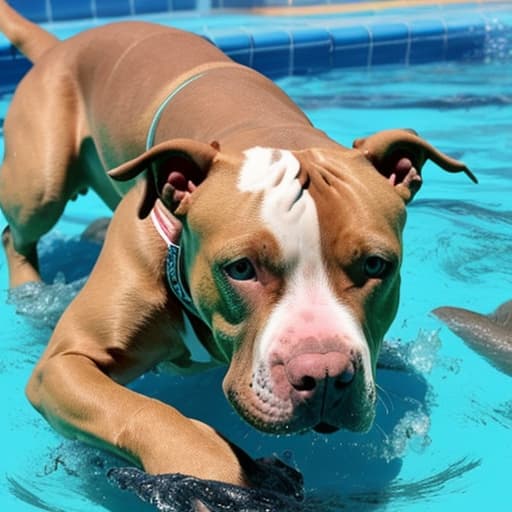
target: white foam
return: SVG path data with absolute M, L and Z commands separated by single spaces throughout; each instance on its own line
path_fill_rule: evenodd
M 59 272 L 56 276 L 52 284 L 47 284 L 40 282 L 33 282 L 27 283 L 9 291 L 8 296 L 8 302 L 16 307 L 16 313 L 27 317 L 28 320 L 37 327 L 44 327 L 53 328 L 66 308 L 83 286 L 87 278 L 83 278 L 66 284 L 63 274 Z

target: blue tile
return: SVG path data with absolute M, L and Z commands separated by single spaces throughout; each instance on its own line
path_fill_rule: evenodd
M 485 45 L 486 37 L 485 33 L 475 34 L 468 34 L 448 37 L 446 43 L 445 58 L 448 60 L 456 60 L 479 59 L 484 58 Z
M 169 4 L 167 0 L 134 0 L 134 5 L 135 13 L 139 14 L 157 12 L 164 12 L 168 11 Z
M 405 24 L 397 23 L 391 24 L 376 24 L 369 27 L 372 42 L 371 61 L 370 65 L 397 64 L 401 64 L 406 63 L 408 54 L 409 44 L 408 40 L 409 34 L 408 28 Z
M 0 57 L 1 55 L 2 60 L 6 61 L 10 63 L 27 60 L 28 61 L 27 57 L 23 54 L 17 48 L 10 44 L 6 46 L 1 48 Z
M 290 6 L 290 4 L 288 0 L 253 0 L 251 3 L 253 8 L 254 7 L 286 7 Z M 293 1 L 291 5 L 294 5 Z M 241 1 L 244 2 L 244 0 Z
M 407 25 L 400 23 L 389 23 L 385 24 L 373 24 L 369 26 L 369 29 L 373 43 L 378 43 L 395 42 L 401 40 L 407 40 L 409 33 Z
M 96 0 L 96 13 L 98 17 L 126 16 L 131 15 L 131 9 L 130 5 L 129 0 Z
M 445 34 L 446 30 L 446 26 L 442 21 L 438 20 L 413 20 L 410 24 L 410 31 L 411 37 L 416 39 L 427 38 L 443 38 Z
M 332 65 L 331 59 L 333 43 L 327 31 L 321 29 L 312 28 L 308 29 L 298 29 L 292 31 L 293 69 L 293 74 L 301 74 L 330 69 Z
M 439 38 L 440 39 L 421 39 L 411 42 L 411 45 L 409 55 L 409 64 L 420 64 L 430 62 L 438 62 L 444 60 L 445 56 L 445 45 L 444 40 Z
M 0 74 L 0 93 L 12 92 L 15 86 L 23 77 L 32 65 L 25 57 L 19 57 L 15 59 L 11 57 L 7 61 L 0 57 L 0 66 L 2 70 Z
M 292 4 L 294 7 L 303 6 L 316 6 L 328 4 L 333 3 L 342 3 L 340 2 L 335 0 L 332 2 L 325 0 L 292 0 Z M 290 5 L 288 1 L 289 0 L 285 0 L 285 5 Z M 345 3 L 349 3 L 347 2 L 342 2 Z
M 46 7 L 46 0 L 11 0 L 10 3 L 14 8 L 28 18 L 33 21 L 42 22 L 48 22 L 48 15 Z
M 290 74 L 291 52 L 290 36 L 287 32 L 275 30 L 271 32 L 257 32 L 253 33 L 253 67 L 268 76 L 280 76 Z
M 462 16 L 462 17 L 447 19 L 445 22 L 446 28 L 448 35 L 462 34 L 466 34 L 470 32 L 485 30 L 485 23 L 484 19 L 478 16 Z
M 195 10 L 196 8 L 196 0 L 172 0 L 172 10 L 176 11 L 185 10 Z
M 51 0 L 51 11 L 53 20 L 63 20 L 83 18 L 89 18 L 93 16 L 91 4 L 91 0 L 73 0 L 73 3 L 69 0 Z
M 445 26 L 441 21 L 435 20 L 417 20 L 412 22 L 410 28 L 411 36 L 411 40 L 409 56 L 409 64 L 417 64 L 444 60 L 445 52 Z
M 370 41 L 369 31 L 363 27 L 340 27 L 330 29 L 330 33 L 333 44 L 332 67 L 362 67 L 367 66 L 369 57 Z
M 3 71 L 5 63 L 10 61 L 14 59 L 19 51 L 15 48 L 5 39 L 5 45 L 4 43 L 4 39 L 3 35 L 1 39 L 0 52 L 0 68 Z
M 239 63 L 249 66 L 252 62 L 252 40 L 249 34 L 243 32 L 225 33 L 213 36 L 212 42 L 216 45 L 229 56 Z
M 217 0 L 216 5 L 212 5 L 212 7 L 229 8 L 246 8 L 259 7 L 264 6 L 264 2 L 258 2 L 258 0 Z
M 396 64 L 404 64 L 407 62 L 408 52 L 408 46 L 407 42 L 399 42 L 395 43 L 388 43 L 384 45 L 374 46 L 373 47 L 370 65 L 373 66 L 377 65 Z
M 485 46 L 486 38 L 487 37 L 484 20 L 478 17 L 472 18 L 461 18 L 457 20 L 447 20 L 446 25 L 447 33 L 445 58 L 448 60 L 457 60 L 473 58 L 476 59 L 483 58 Z
M 253 57 L 252 51 L 241 51 L 234 54 L 229 55 L 234 61 L 240 64 L 248 67 L 252 67 L 252 60 L 253 62 L 252 55 Z

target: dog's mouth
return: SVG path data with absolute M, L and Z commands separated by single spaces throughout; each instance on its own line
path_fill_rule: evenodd
M 333 434 L 343 429 L 355 432 L 366 432 L 371 426 L 375 412 L 374 387 L 366 380 L 364 371 L 359 371 L 350 384 L 341 386 L 334 378 L 327 378 L 316 384 L 316 388 L 311 393 L 309 389 L 299 390 L 292 387 L 277 386 L 278 378 L 272 379 L 268 368 L 261 364 L 253 374 L 251 380 L 235 379 L 228 373 L 223 383 L 224 391 L 229 402 L 246 421 L 260 431 L 277 435 L 301 434 L 314 432 L 322 435 Z
M 324 435 L 333 434 L 343 429 L 358 432 L 366 432 L 373 422 L 373 410 L 369 403 L 359 399 L 355 404 L 346 404 L 350 414 L 331 414 L 327 418 L 318 413 L 318 408 L 310 409 L 307 405 L 294 407 L 290 402 L 279 402 L 270 394 L 266 396 L 264 401 L 257 398 L 251 393 L 247 394 L 228 392 L 227 398 L 243 419 L 255 428 L 263 432 L 276 435 L 305 434 L 309 432 L 313 432 Z M 272 406 L 268 407 L 269 402 Z
M 313 428 L 314 431 L 318 433 L 325 434 L 331 434 L 337 432 L 340 428 L 341 427 L 334 426 L 324 422 L 320 422 L 314 427 Z

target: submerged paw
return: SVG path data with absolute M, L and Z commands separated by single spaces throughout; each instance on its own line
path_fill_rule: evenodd
M 116 468 L 110 470 L 107 475 L 110 482 L 121 489 L 130 491 L 136 494 L 140 499 L 153 505 L 161 512 L 188 512 L 194 509 L 196 503 L 202 503 L 210 512 L 219 512 L 228 510 L 234 512 L 251 512 L 255 511 L 278 512 L 300 512 L 300 504 L 302 497 L 302 479 L 298 477 L 299 473 L 295 472 L 290 481 L 295 483 L 289 485 L 292 495 L 285 494 L 272 490 L 267 487 L 260 489 L 245 488 L 217 481 L 203 480 L 194 477 L 178 474 L 150 475 L 136 468 Z

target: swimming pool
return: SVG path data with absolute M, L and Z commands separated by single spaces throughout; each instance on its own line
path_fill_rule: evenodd
M 118 19 L 137 19 L 161 23 L 197 33 L 215 44 L 235 60 L 274 78 L 296 74 L 313 74 L 336 68 L 369 67 L 387 64 L 407 65 L 445 60 L 483 59 L 489 49 L 489 39 L 497 44 L 493 51 L 499 52 L 504 33 L 510 33 L 512 24 L 510 9 L 505 0 L 478 0 L 460 4 L 461 0 L 450 0 L 456 4 L 423 0 L 411 0 L 407 5 L 395 0 L 380 0 L 376 2 L 366 2 L 362 0 L 344 0 L 327 7 L 344 9 L 348 12 L 308 12 L 317 2 L 306 0 L 286 0 L 287 4 L 300 6 L 284 13 L 278 8 L 268 7 L 261 16 L 250 12 L 212 9 L 205 16 L 201 11 L 164 13 L 141 11 L 135 7 L 142 5 L 139 0 L 81 0 L 72 7 L 67 0 L 14 0 L 14 4 L 61 39 L 65 39 L 88 27 L 101 25 L 111 21 L 106 9 L 100 10 L 90 8 L 105 3 L 118 9 L 109 11 L 111 16 L 118 12 Z M 11 47 L 0 32 L 0 93 L 10 91 L 29 67 L 28 61 Z M 196 0 L 169 0 L 168 5 L 193 2 Z M 252 2 L 259 4 L 261 0 L 232 0 L 232 4 Z M 269 5 L 281 5 L 284 0 L 262 0 Z M 129 2 L 131 8 L 129 15 L 125 10 Z M 73 11 L 78 19 L 72 19 Z
M 463 160 L 477 175 L 481 183 L 475 186 L 461 176 L 446 175 L 430 164 L 424 169 L 425 185 L 410 207 L 404 243 L 405 257 L 400 311 L 388 334 L 388 369 L 378 373 L 382 391 L 376 425 L 368 435 L 336 434 L 327 437 L 314 434 L 293 439 L 270 439 L 247 429 L 224 404 L 217 372 L 186 381 L 150 373 L 134 385 L 148 394 L 164 397 L 181 392 L 180 409 L 201 415 L 254 455 L 267 455 L 273 452 L 293 459 L 304 473 L 311 502 L 321 501 L 315 510 L 406 510 L 411 512 L 492 509 L 506 510 L 512 460 L 512 381 L 478 357 L 428 313 L 435 307 L 450 304 L 488 313 L 512 295 L 512 257 L 511 90 L 510 59 L 502 54 L 479 63 L 441 63 L 409 67 L 381 67 L 336 71 L 308 78 L 288 77 L 279 81 L 318 126 L 346 146 L 355 138 L 388 127 L 413 127 L 443 151 Z M 0 379 L 3 396 L 0 429 L 4 440 L 0 476 L 0 502 L 5 510 L 17 512 L 37 509 L 62 511 L 149 510 L 128 495 L 114 489 L 105 483 L 105 469 L 120 462 L 56 435 L 26 403 L 22 390 L 60 309 L 69 299 L 77 286 L 63 283 L 58 274 L 56 283 L 18 298 L 17 305 L 6 305 L 6 271 L 3 253 L 0 257 L 0 277 L 3 289 L 0 307 L 2 321 Z M 68 282 L 87 274 L 98 247 L 69 237 L 79 234 L 90 221 L 109 212 L 91 194 L 70 205 L 57 229 L 42 242 L 43 262 L 47 279 L 53 282 L 57 271 L 63 271 Z M 204 389 L 219 391 L 207 408 L 198 411 Z M 1 98 L 0 111 L 2 119 L 10 97 Z M 26 309 L 27 316 L 16 315 L 16 307 Z

